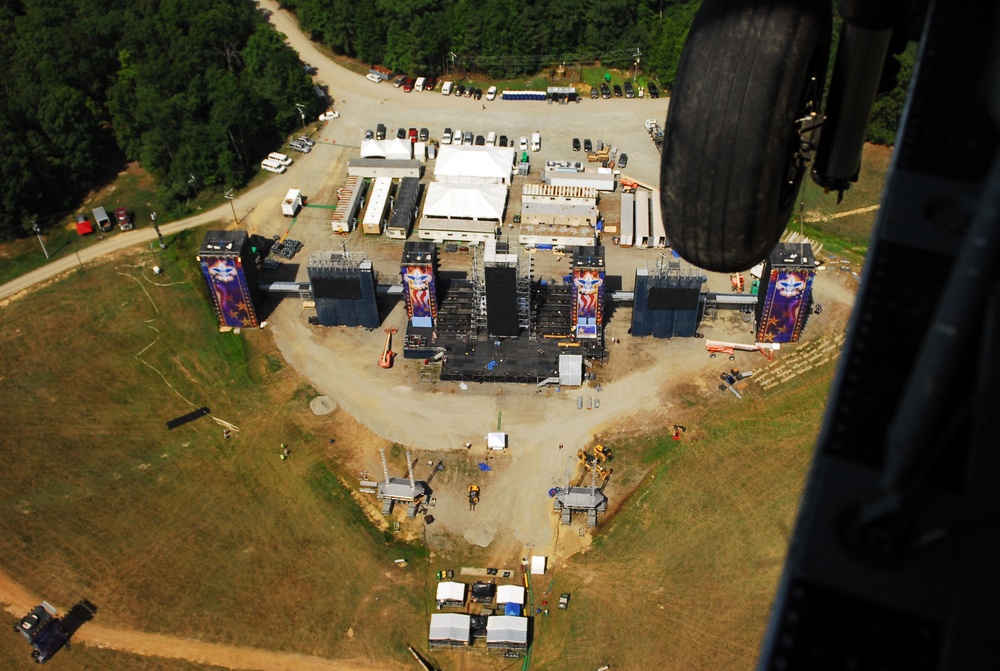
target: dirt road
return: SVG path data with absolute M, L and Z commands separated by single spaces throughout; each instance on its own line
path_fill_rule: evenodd
M 212 665 L 225 668 L 270 671 L 381 671 L 387 669 L 403 669 L 407 667 L 381 661 L 377 663 L 370 660 L 360 659 L 331 660 L 310 656 L 216 644 L 151 633 L 112 628 L 92 623 L 86 623 L 73 636 L 72 643 L 84 643 L 95 647 L 122 651 L 142 655 L 185 660 L 195 663 Z M 4 609 L 18 619 L 41 602 L 40 598 L 30 593 L 4 573 L 0 571 L 0 602 L 6 604 Z M 60 608 L 60 612 L 65 613 L 66 608 Z

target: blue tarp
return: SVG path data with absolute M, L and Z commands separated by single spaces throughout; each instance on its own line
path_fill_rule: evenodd
M 506 603 L 505 606 L 505 615 L 510 616 L 520 616 L 520 612 L 521 608 L 520 604 L 512 603 Z
M 492 470 L 490 466 L 488 464 L 484 463 L 480 463 L 479 462 L 478 467 L 480 471 L 490 471 Z

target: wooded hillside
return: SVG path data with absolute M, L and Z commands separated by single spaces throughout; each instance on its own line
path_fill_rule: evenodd
M 154 175 L 166 203 L 178 203 L 204 187 L 228 188 L 244 184 L 262 155 L 281 142 L 284 135 L 301 123 L 295 102 L 317 105 L 311 83 L 295 54 L 250 1 L 232 0 L 14 0 L 0 4 L 0 55 L 5 65 L 0 74 L 0 88 L 4 101 L 0 115 L 0 181 L 0 240 L 21 234 L 36 218 L 43 228 L 72 211 L 84 193 L 116 173 L 127 159 L 137 160 Z

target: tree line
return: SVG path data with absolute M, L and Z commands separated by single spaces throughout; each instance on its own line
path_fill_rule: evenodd
M 0 110 L 0 180 L 0 240 L 26 233 L 36 219 L 43 227 L 66 217 L 88 191 L 114 177 L 127 160 L 136 160 L 153 175 L 165 206 L 177 209 L 199 190 L 240 187 L 256 172 L 258 160 L 300 124 L 298 103 L 312 119 L 321 105 L 298 58 L 257 7 L 247 0 L 8 0 L 0 5 L 1 56 L 0 87 L 5 103 Z M 700 0 L 284 0 L 281 4 L 295 12 L 305 33 L 339 54 L 413 74 L 440 75 L 462 71 L 497 79 L 531 76 L 558 63 L 592 63 L 628 70 L 635 66 L 669 92 L 680 55 Z M 871 135 L 876 141 L 891 143 L 913 58 L 909 49 L 899 84 L 874 111 Z
M 87 192 L 117 173 L 126 160 L 137 160 L 153 175 L 165 204 L 176 207 L 200 189 L 240 187 L 256 172 L 258 161 L 300 123 L 298 102 L 313 119 L 320 104 L 297 56 L 251 2 L 243 0 L 9 0 L 0 5 L 0 55 L 4 63 L 0 80 L 4 104 L 0 113 L 0 180 L 0 240 L 23 234 L 35 219 L 44 227 L 66 216 Z

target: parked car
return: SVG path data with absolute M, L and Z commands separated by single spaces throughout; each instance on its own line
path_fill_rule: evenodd
M 288 144 L 290 148 L 301 153 L 308 153 L 311 151 L 311 147 L 303 143 L 294 140 Z
M 329 121 L 337 118 L 340 116 L 338 112 L 330 110 L 323 113 L 319 116 L 319 121 Z
M 421 127 L 418 133 L 418 139 L 425 142 L 429 140 L 429 130 L 425 127 Z
M 404 92 L 412 92 L 415 82 L 415 78 L 407 77 L 404 82 L 402 86 Z
M 365 78 L 374 83 L 378 84 L 382 82 L 382 78 L 377 75 L 373 73 L 368 73 Z
M 473 145 L 473 135 L 472 131 L 465 131 L 463 139 L 463 143 L 469 145 Z
M 466 89 L 465 85 L 460 84 L 456 87 L 455 91 L 455 95 L 459 97 L 462 97 L 465 93 Z
M 132 230 L 134 227 L 131 214 L 123 207 L 115 209 L 115 214 L 120 230 L 125 231 Z
M 407 129 L 402 127 L 400 127 L 397 131 L 397 138 L 400 139 L 405 139 L 407 136 Z
M 498 146 L 506 148 L 507 146 L 508 148 L 508 137 L 505 135 L 500 135 L 498 139 Z
M 573 151 L 580 151 L 581 147 L 581 143 L 579 138 L 574 137 L 572 141 L 572 147 Z
M 463 144 L 463 131 L 459 130 L 455 130 L 452 136 L 453 140 L 452 139 L 452 144 L 460 146 Z
M 617 164 L 619 168 L 626 168 L 628 161 L 628 157 L 627 153 L 621 153 L 618 158 L 618 162 Z
M 384 140 L 386 137 L 386 126 L 382 123 L 378 123 L 376 130 L 375 139 L 380 140 Z
M 371 129 L 367 129 L 364 135 L 364 139 L 369 140 L 374 139 L 374 133 Z
M 528 140 L 526 136 L 521 136 L 519 139 L 519 151 L 527 151 L 528 147 Z
M 635 91 L 632 82 L 626 81 L 624 85 L 625 94 L 627 98 L 635 98 Z
M 411 142 L 416 142 L 418 137 L 418 130 L 415 128 L 409 128 L 408 137 Z
M 470 86 L 465 89 L 465 90 L 463 97 L 471 98 L 472 97 L 475 90 L 475 88 L 471 86 Z
M 596 87 L 592 87 L 590 93 L 591 100 L 592 99 L 598 99 L 600 95 L 599 89 Z
M 589 153 L 593 151 L 593 145 L 591 139 L 587 138 L 586 138 L 583 143 L 584 151 L 588 152 Z
M 299 136 L 295 139 L 300 142 L 305 144 L 311 147 L 315 146 L 315 141 L 308 137 L 303 135 L 304 136 Z
M 648 90 L 650 98 L 658 99 L 660 97 L 660 93 L 658 88 L 655 83 L 649 81 L 648 86 Z
M 484 146 L 485 144 L 485 137 L 482 135 L 476 135 L 474 144 L 477 146 Z
M 446 127 L 443 132 L 441 140 L 442 144 L 451 144 L 452 140 L 452 128 Z
M 397 88 L 401 87 L 407 79 L 407 75 L 399 75 L 393 82 L 393 86 Z
M 487 100 L 492 101 L 496 98 L 497 92 L 497 87 L 494 85 L 488 88 L 486 94 Z
M 482 98 L 483 93 L 482 89 L 476 88 L 474 91 L 473 95 L 474 99 L 479 100 Z
M 425 81 L 423 88 L 424 91 L 433 91 L 437 83 L 437 79 L 433 77 L 427 77 Z
M 261 162 L 261 168 L 267 171 L 278 174 L 284 173 L 287 169 L 285 165 L 269 159 L 266 159 Z
M 611 97 L 611 93 L 610 89 L 606 83 L 601 83 L 601 94 L 603 99 L 608 99 Z
M 441 92 L 443 95 L 447 96 L 452 94 L 453 86 L 454 88 L 453 82 L 449 81 L 445 81 L 442 85 Z
M 282 153 L 276 152 L 272 152 L 268 154 L 267 158 L 282 164 L 286 166 L 293 164 L 293 159 Z M 297 141 L 293 141 L 293 143 L 298 144 Z
M 315 75 L 318 71 L 316 67 L 311 65 L 307 63 L 303 63 L 303 71 L 307 74 L 311 75 Z
M 623 93 L 621 88 L 619 85 L 615 84 L 616 85 L 613 85 L 614 96 L 617 97 L 622 97 Z

